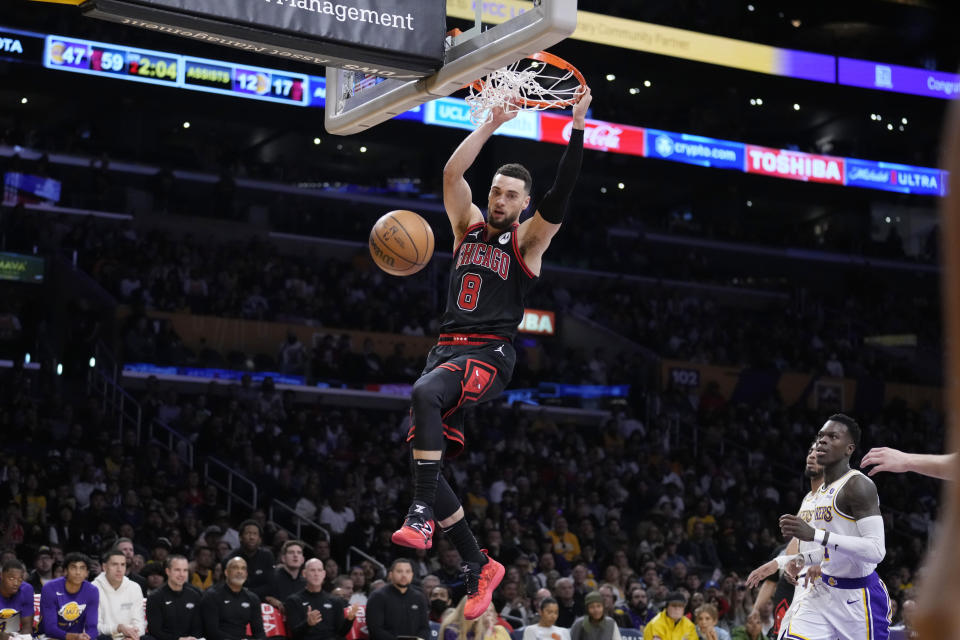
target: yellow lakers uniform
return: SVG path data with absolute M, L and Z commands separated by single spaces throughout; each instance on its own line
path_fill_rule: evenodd
M 890 602 L 886 587 L 875 572 L 876 564 L 862 561 L 850 554 L 840 552 L 827 545 L 821 565 L 822 577 L 795 600 L 792 615 L 782 629 L 781 638 L 792 640 L 886 640 L 891 616 Z M 856 521 L 837 507 L 837 497 L 849 480 L 861 472 L 850 470 L 834 482 L 821 486 L 805 504 L 799 516 L 814 528 L 845 536 L 862 537 Z M 801 553 L 821 548 L 819 542 L 801 542 Z

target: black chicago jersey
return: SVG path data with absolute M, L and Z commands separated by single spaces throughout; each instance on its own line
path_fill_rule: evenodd
M 448 292 L 446 309 L 441 319 L 441 332 L 447 333 L 486 334 L 500 336 L 512 340 L 523 317 L 526 295 L 537 279 L 524 262 L 519 250 L 517 235 L 518 224 L 514 223 L 509 230 L 491 234 L 488 238 L 484 222 L 479 222 L 469 227 L 460 245 L 454 253 L 454 262 Z

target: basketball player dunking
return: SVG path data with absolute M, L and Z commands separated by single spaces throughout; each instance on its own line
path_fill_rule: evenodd
M 520 214 L 530 204 L 531 174 L 520 164 L 506 164 L 496 171 L 489 189 L 486 221 L 473 199 L 464 175 L 496 128 L 517 115 L 494 108 L 491 120 L 479 126 L 454 150 L 443 171 L 443 200 L 454 234 L 453 266 L 438 344 L 428 354 L 426 365 L 412 392 L 412 426 L 407 440 L 412 442 L 413 501 L 402 526 L 391 536 L 394 544 L 429 550 L 437 523 L 461 555 L 463 577 L 468 596 L 464 617 L 474 620 L 485 612 L 504 573 L 504 567 L 481 550 L 467 524 L 461 504 L 440 471 L 444 453 L 453 458 L 464 448 L 461 409 L 497 397 L 510 381 L 516 357 L 512 342 L 523 315 L 525 297 L 538 278 L 543 254 L 560 227 L 581 166 L 586 111 L 593 97 L 586 86 L 573 108 L 573 128 L 554 183 L 530 218 L 518 225 Z
M 815 575 L 813 566 L 795 578 L 785 573 L 777 580 L 776 571 L 782 568 L 798 554 L 816 548 L 817 543 L 811 541 L 800 544 L 796 538 L 791 538 L 780 556 L 760 566 L 749 574 L 745 583 L 749 589 L 764 581 L 754 603 L 753 610 L 757 611 L 772 597 L 774 605 L 772 632 L 777 636 L 799 603 L 799 599 L 806 593 L 809 581 Z M 802 500 L 798 515 L 806 520 L 806 514 L 812 514 L 817 491 L 823 485 L 823 468 L 818 461 L 815 442 L 809 447 L 804 468 L 804 476 L 809 482 L 810 490 Z M 797 580 L 806 576 L 805 584 L 800 584 Z
M 824 483 L 816 492 L 812 505 L 799 516 L 789 514 L 781 515 L 780 526 L 784 537 L 794 537 L 801 541 L 801 553 L 796 557 L 804 565 L 820 564 L 820 579 L 799 602 L 780 637 L 792 640 L 886 640 L 891 616 L 890 600 L 885 586 L 874 570 L 885 555 L 884 527 L 876 487 L 870 479 L 849 465 L 850 458 L 859 444 L 860 428 L 855 420 L 843 414 L 835 414 L 828 419 L 818 433 L 815 451 L 824 469 Z M 817 542 L 816 550 L 806 551 L 803 542 Z M 787 571 L 798 565 L 792 564 Z

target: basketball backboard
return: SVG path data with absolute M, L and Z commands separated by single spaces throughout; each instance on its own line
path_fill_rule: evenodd
M 482 32 L 479 27 L 458 38 L 446 37 L 442 67 L 433 74 L 423 78 L 408 80 L 378 77 L 376 69 L 351 65 L 345 68 L 327 67 L 325 127 L 329 133 L 344 135 L 360 132 L 430 100 L 448 95 L 493 71 L 524 57 L 545 49 L 571 35 L 577 26 L 577 0 L 537 0 L 527 11 Z

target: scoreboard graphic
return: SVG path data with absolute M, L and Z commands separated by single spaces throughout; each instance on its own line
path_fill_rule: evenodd
M 308 106 L 310 97 L 309 80 L 307 75 L 176 54 L 155 51 L 120 45 L 111 45 L 78 39 L 50 35 L 46 37 L 44 64 L 46 68 L 122 79 L 299 106 Z

